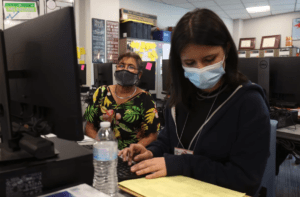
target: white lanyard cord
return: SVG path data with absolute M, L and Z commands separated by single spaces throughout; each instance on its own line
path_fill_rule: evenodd
M 187 122 L 189 116 L 189 112 L 187 115 L 186 121 L 185 119 L 185 123 L 182 130 L 181 135 L 179 139 L 179 141 L 177 145 L 178 148 L 179 142 L 182 146 L 184 150 L 185 149 L 181 141 L 182 136 Z M 204 122 L 205 125 L 205 121 L 206 122 L 213 107 L 217 98 L 218 98 L 219 93 L 220 95 L 221 90 L 223 91 L 222 87 L 223 83 L 220 88 L 219 92 L 216 96 L 216 98 L 215 98 L 213 103 L 206 118 Z M 192 142 L 191 142 L 188 149 L 189 150 L 191 146 Z M 200 134 L 197 139 L 196 144 L 197 144 Z M 194 135 L 197 135 L 198 131 L 197 133 Z M 195 150 L 196 145 L 194 148 Z
M 179 145 L 179 143 L 182 145 L 183 149 L 185 149 L 181 141 L 182 135 L 186 125 L 187 119 L 188 121 L 189 114 L 188 112 L 187 117 L 184 124 L 181 134 L 180 139 L 179 137 L 179 142 L 178 141 L 177 148 Z

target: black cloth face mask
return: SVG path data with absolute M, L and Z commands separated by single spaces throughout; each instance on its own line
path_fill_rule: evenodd
M 117 82 L 117 84 L 121 85 L 122 86 L 132 86 L 137 84 L 135 83 L 137 83 L 139 79 L 138 74 L 132 73 L 126 70 L 119 70 L 121 71 L 116 71 L 114 75 Z

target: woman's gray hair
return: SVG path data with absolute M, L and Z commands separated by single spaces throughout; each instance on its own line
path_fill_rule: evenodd
M 128 52 L 126 53 L 125 53 L 119 56 L 118 61 L 119 63 L 123 58 L 127 57 L 125 58 L 134 58 L 137 64 L 138 73 L 143 73 L 143 66 L 144 68 L 141 57 L 136 53 L 134 52 Z

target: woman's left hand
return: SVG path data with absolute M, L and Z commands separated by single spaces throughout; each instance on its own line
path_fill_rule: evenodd
M 160 158 L 156 158 L 145 160 L 131 167 L 131 171 L 134 172 L 136 172 L 137 175 L 141 175 L 145 174 L 152 173 L 152 174 L 146 176 L 146 179 L 151 179 L 161 177 L 163 177 L 167 175 L 167 173 L 165 159 L 164 157 L 158 157 Z

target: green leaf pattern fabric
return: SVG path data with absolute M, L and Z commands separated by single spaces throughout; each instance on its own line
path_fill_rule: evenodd
M 119 151 L 127 147 L 133 143 L 137 143 L 141 139 L 148 136 L 149 134 L 158 132 L 160 129 L 160 124 L 155 104 L 150 93 L 146 92 L 141 93 L 135 96 L 125 103 L 118 105 L 111 94 L 110 89 L 106 86 L 100 86 L 95 92 L 93 99 L 94 103 L 88 106 L 85 112 L 84 118 L 88 121 L 94 124 L 95 128 L 99 131 L 100 124 L 103 120 L 103 114 L 113 115 L 112 124 L 112 128 L 118 140 L 118 145 Z

